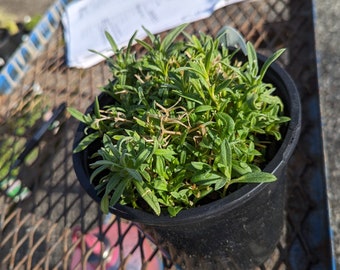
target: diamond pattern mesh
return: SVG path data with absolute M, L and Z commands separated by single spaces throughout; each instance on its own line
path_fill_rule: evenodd
M 60 118 L 58 128 L 48 131 L 36 150 L 36 154 L 18 170 L 16 176 L 31 188 L 32 194 L 30 198 L 20 203 L 15 203 L 2 193 L 0 197 L 0 253 L 1 269 L 70 269 L 71 264 L 76 269 L 88 269 L 88 263 L 92 261 L 99 245 L 99 257 L 94 265 L 100 270 L 107 264 L 113 254 L 118 254 L 120 268 L 112 269 L 122 269 L 134 260 L 135 264 L 142 265 L 144 270 L 153 263 L 156 258 L 163 257 L 165 269 L 176 269 L 166 252 L 155 247 L 136 226 L 114 217 L 102 216 L 97 206 L 81 188 L 73 171 L 72 158 L 72 147 L 74 132 L 78 123 L 66 114 Z M 327 269 L 330 254 L 326 223 L 327 208 L 321 191 L 325 190 L 318 105 L 317 78 L 313 30 L 312 1 L 264 0 L 262 1 L 247 1 L 220 9 L 207 19 L 192 23 L 187 30 L 193 33 L 201 31 L 215 35 L 222 26 L 227 25 L 233 26 L 243 34 L 246 40 L 252 41 L 260 52 L 267 55 L 280 48 L 287 47 L 287 52 L 281 61 L 297 83 L 301 94 L 303 105 L 303 128 L 300 143 L 288 167 L 289 185 L 288 190 L 286 224 L 281 240 L 271 257 L 257 269 L 309 269 L 316 267 Z M 98 87 L 106 82 L 110 74 L 104 62 L 86 70 L 70 69 L 65 64 L 62 29 L 60 27 L 45 50 L 32 66 L 24 78 L 20 87 L 9 96 L 0 96 L 0 144 L 2 157 L 0 174 L 8 176 L 10 164 L 14 161 L 27 139 L 39 125 L 39 116 L 33 121 L 31 111 L 47 111 L 63 102 L 84 111 L 99 92 Z M 105 236 L 112 228 L 119 233 L 109 249 L 105 246 Z M 97 239 L 89 246 L 85 237 L 86 233 L 93 232 L 98 226 L 102 229 L 96 233 Z M 13 125 L 18 128 L 19 122 L 23 129 L 22 133 L 13 133 Z M 133 233 L 135 241 L 129 241 L 129 248 L 126 239 Z M 30 108 L 26 116 L 20 108 Z M 195 269 L 194 265 L 186 265 L 186 269 Z M 216 269 L 224 269 L 224 266 L 216 264 Z M 74 261 L 75 254 L 79 255 L 79 260 Z M 26 119 L 32 120 L 29 126 Z M 148 252 L 146 246 L 152 250 Z

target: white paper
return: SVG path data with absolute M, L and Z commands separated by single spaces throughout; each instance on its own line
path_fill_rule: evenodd
M 91 67 L 103 60 L 103 57 L 89 51 L 91 49 L 99 52 L 107 56 L 111 56 L 112 52 L 109 44 L 105 36 L 105 31 L 109 32 L 120 47 L 125 46 L 135 31 L 138 29 L 137 38 L 142 39 L 147 36 L 142 27 L 143 26 L 151 32 L 156 33 L 171 29 L 183 23 L 188 23 L 208 17 L 218 8 L 238 2 L 243 0 L 130 0 L 126 1 L 108 0 L 82 0 L 72 2 L 67 6 L 62 20 L 64 28 L 64 34 L 66 42 L 67 58 L 67 63 L 70 67 L 85 68 Z

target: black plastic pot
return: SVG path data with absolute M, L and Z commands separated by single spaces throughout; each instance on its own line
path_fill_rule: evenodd
M 155 241 L 167 247 L 173 247 L 177 254 L 185 254 L 185 258 L 199 258 L 202 263 L 198 265 L 199 269 L 216 269 L 216 264 L 212 267 L 212 261 L 219 261 L 222 270 L 228 268 L 237 269 L 248 269 L 265 261 L 272 253 L 281 235 L 284 221 L 285 183 L 285 168 L 288 160 L 292 154 L 297 143 L 300 131 L 301 121 L 300 102 L 298 92 L 294 83 L 290 77 L 279 65 L 274 63 L 269 69 L 264 80 L 276 86 L 276 93 L 284 102 L 286 113 L 291 119 L 285 131 L 285 135 L 274 156 L 264 170 L 275 174 L 279 180 L 271 183 L 248 184 L 224 198 L 200 207 L 181 211 L 176 217 L 162 216 L 157 216 L 126 206 L 119 205 L 109 208 L 111 212 L 124 218 L 138 223 L 154 237 Z M 89 180 L 88 151 L 84 151 L 73 155 L 74 166 L 76 174 L 82 186 L 93 199 L 99 202 L 100 200 Z M 78 145 L 83 136 L 84 125 L 80 123 L 75 137 L 74 146 Z M 109 102 L 106 96 L 101 96 L 101 103 Z M 265 58 L 259 54 L 259 64 L 263 63 Z M 92 110 L 91 106 L 88 111 Z

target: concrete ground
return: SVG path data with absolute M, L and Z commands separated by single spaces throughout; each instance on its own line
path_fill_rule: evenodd
M 328 189 L 332 225 L 334 232 L 335 252 L 337 257 L 340 257 L 340 184 L 339 180 L 340 176 L 340 146 L 340 73 L 339 74 L 340 66 L 340 22 L 338 18 L 340 13 L 340 0 L 324 0 L 322 1 L 315 1 L 316 21 L 316 37 L 317 51 L 319 62 L 319 79 L 320 97 L 324 143 Z M 41 0 L 37 1 L 21 0 L 0 0 L 0 10 L 10 13 L 19 20 L 23 20 L 25 15 L 33 16 L 44 12 L 55 0 Z M 337 263 L 338 268 L 340 268 L 340 258 L 338 258 Z
M 54 0 L 41 0 L 37 1 L 21 0 L 0 0 L 0 11 L 5 11 L 10 14 L 11 14 L 18 19 L 22 21 L 25 16 L 28 15 L 30 16 L 41 15 L 48 9 L 51 4 L 55 2 Z
M 319 79 L 320 97 L 324 145 L 328 184 L 328 193 L 331 211 L 331 219 L 334 232 L 335 246 L 335 254 L 337 258 L 337 268 L 340 268 L 340 181 L 340 123 L 340 108 L 339 104 L 340 100 L 340 46 L 339 48 L 340 38 L 339 34 L 340 28 L 340 23 L 339 19 L 340 9 L 340 2 L 337 0 L 325 0 L 321 1 L 316 1 L 316 12 L 317 16 L 316 23 L 316 33 L 317 51 L 319 59 Z

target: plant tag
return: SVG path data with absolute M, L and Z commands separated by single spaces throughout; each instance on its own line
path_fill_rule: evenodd
M 227 47 L 231 47 L 240 48 L 244 54 L 245 55 L 247 55 L 247 48 L 246 43 L 243 37 L 240 32 L 239 32 L 234 28 L 230 26 L 223 26 L 225 27 L 221 28 L 217 35 L 221 45 Z

